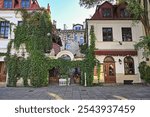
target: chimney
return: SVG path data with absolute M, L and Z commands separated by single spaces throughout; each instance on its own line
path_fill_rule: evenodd
M 50 8 L 50 6 L 48 2 L 47 9 L 48 13 L 51 13 Z
M 54 19 L 53 21 L 53 25 L 55 25 L 56 27 L 57 23 Z

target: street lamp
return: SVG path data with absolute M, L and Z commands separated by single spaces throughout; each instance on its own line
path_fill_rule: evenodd
M 48 48 L 45 48 L 45 52 L 48 53 L 50 53 L 50 49 L 48 45 Z M 50 40 L 51 34 L 51 33 L 47 33 L 47 36 Z M 50 41 L 50 43 L 51 43 L 51 42 Z
M 50 37 L 51 35 L 51 33 L 47 33 L 47 36 Z

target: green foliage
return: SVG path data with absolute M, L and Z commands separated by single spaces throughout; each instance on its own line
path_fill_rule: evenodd
M 136 19 L 135 21 L 137 22 L 139 20 L 141 21 L 143 25 L 145 30 L 146 36 L 150 36 L 150 27 L 149 18 L 148 13 L 149 15 L 148 6 L 149 8 L 148 4 L 149 6 L 148 0 L 119 0 L 122 2 L 127 2 L 128 4 L 128 6 L 127 7 L 130 13 L 134 19 Z
M 150 66 L 148 66 L 146 62 L 141 62 L 139 65 L 139 70 L 141 78 L 142 79 L 143 79 L 148 83 L 150 83 Z
M 147 65 L 145 61 L 144 61 L 140 63 L 138 68 L 139 68 L 140 75 L 141 79 L 145 79 L 146 71 L 146 67 Z
M 150 54 L 150 36 L 145 36 L 141 38 L 139 42 L 135 44 L 135 49 L 138 49 L 136 50 L 140 49 L 144 49 L 143 55 L 146 57 L 148 57 Z
M 46 57 L 43 55 L 44 54 L 38 51 L 33 51 L 35 52 L 32 52 L 30 57 L 29 60 L 29 77 L 31 81 L 32 86 L 36 87 L 40 87 L 48 85 L 48 73 L 46 61 Z
M 6 53 L 0 53 L 0 58 L 2 56 L 6 56 Z
M 93 85 L 94 73 L 94 67 L 96 63 L 94 51 L 95 49 L 95 42 L 96 38 L 94 32 L 94 27 L 91 27 L 90 34 L 90 45 L 86 54 L 84 62 L 84 68 L 85 66 L 84 71 L 85 69 L 84 73 L 85 71 L 87 78 L 87 86 L 92 86 Z
M 140 2 L 137 1 L 139 0 L 120 0 L 120 2 L 127 2 L 128 4 L 127 8 L 129 9 L 130 13 L 131 14 L 132 14 L 135 19 L 139 19 L 142 14 L 143 16 L 144 10 L 142 6 L 141 6 Z
M 101 62 L 97 61 L 97 71 L 98 79 L 98 83 L 100 83 L 100 74 L 101 68 L 100 63 Z
M 94 67 L 96 62 L 95 61 L 94 51 L 95 47 L 95 39 L 94 30 L 92 27 L 91 31 L 90 35 L 91 35 L 90 45 L 86 54 L 85 60 L 81 61 L 69 61 L 60 59 L 54 60 L 56 59 L 51 59 L 45 56 L 45 53 L 49 51 L 51 48 L 51 44 L 52 40 L 50 35 L 48 38 L 48 33 L 51 33 L 52 29 L 51 30 L 52 26 L 50 21 L 50 17 L 44 9 L 40 12 L 29 13 L 23 10 L 21 10 L 23 18 L 23 23 L 21 26 L 17 26 L 15 33 L 15 39 L 9 43 L 7 53 L 6 60 L 8 72 L 8 85 L 11 86 L 16 86 L 17 81 L 22 78 L 24 83 L 24 86 L 29 86 L 28 81 L 29 79 L 30 81 L 32 86 L 37 87 L 47 86 L 48 84 L 48 76 L 49 70 L 53 68 L 54 67 L 59 68 L 60 75 L 65 75 L 66 78 L 72 68 L 78 68 L 78 66 L 81 70 L 82 78 L 81 82 L 84 84 L 84 73 L 88 74 L 87 75 L 87 85 L 92 87 L 93 83 Z M 11 55 L 11 50 L 13 43 L 16 50 L 18 50 L 23 46 L 24 46 L 27 52 L 28 56 L 26 59 L 24 56 L 20 57 L 17 55 Z
M 80 0 L 79 4 L 81 5 L 79 6 L 85 6 L 83 7 L 89 8 L 93 7 L 105 1 L 113 2 L 115 0 Z
M 48 72 L 47 59 L 45 55 L 45 52 L 49 51 L 51 48 L 51 38 L 50 36 L 48 37 L 47 33 L 51 33 L 52 24 L 51 23 L 50 17 L 46 10 L 42 10 L 37 12 L 30 13 L 23 9 L 22 9 L 17 12 L 21 13 L 20 12 L 22 13 L 23 23 L 21 26 L 17 26 L 15 33 L 15 37 L 14 41 L 11 41 L 8 46 L 6 60 L 8 72 L 8 85 L 11 86 L 16 86 L 17 80 L 21 78 L 23 78 L 24 86 L 29 86 L 28 81 L 30 78 L 31 84 L 32 86 L 37 87 L 46 86 L 48 83 Z M 12 45 L 13 43 L 16 50 L 19 50 L 23 44 L 28 53 L 28 58 L 26 59 L 23 57 L 18 57 L 18 55 L 11 55 L 10 53 Z
M 84 54 L 86 54 L 88 46 L 88 44 L 83 44 L 85 45 L 80 45 L 80 52 Z
M 19 49 L 22 43 L 26 45 L 27 52 L 33 51 L 34 50 L 38 50 L 42 52 L 49 52 L 51 48 L 52 41 L 51 37 L 47 35 L 49 33 L 50 35 L 51 31 L 52 25 L 49 18 L 50 17 L 45 10 L 40 12 L 29 13 L 24 11 L 25 10 L 21 10 L 22 14 L 26 14 L 24 15 L 23 16 L 24 21 L 22 25 L 17 27 L 16 31 L 15 32 L 15 36 L 14 45 L 16 49 Z M 27 16 L 27 20 L 26 17 L 24 17 Z
M 11 57 L 7 59 L 7 64 L 8 68 L 7 66 L 8 76 L 8 86 L 12 86 L 15 87 L 19 76 L 20 75 L 19 72 L 19 64 L 18 59 L 16 55 L 12 56 Z

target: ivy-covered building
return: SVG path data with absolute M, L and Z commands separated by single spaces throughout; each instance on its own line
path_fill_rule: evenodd
M 142 51 L 135 50 L 135 49 L 134 45 L 138 42 L 141 36 L 144 36 L 144 28 L 141 22 L 140 21 L 136 22 L 133 21 L 136 21 L 132 18 L 132 14 L 129 13 L 127 9 L 127 4 L 125 3 L 114 5 L 108 2 L 104 2 L 103 4 L 97 6 L 95 12 L 91 18 L 86 20 L 87 28 L 87 40 L 90 40 L 90 35 L 89 37 L 91 26 L 92 28 L 93 26 L 96 37 L 95 45 L 96 45 L 95 55 L 101 64 L 100 78 L 101 82 L 106 83 L 127 83 L 131 82 L 136 83 L 141 83 L 142 79 L 141 81 L 139 70 L 138 67 L 140 62 L 144 61 L 145 59 L 142 54 Z M 97 69 L 95 69 L 94 78 L 95 76 L 94 81 L 97 82 Z
M 39 5 L 37 0 L 0 0 L 0 53 L 7 53 L 7 47 L 9 42 L 15 38 L 15 32 L 16 26 L 18 26 L 22 24 L 22 17 L 20 13 L 17 11 L 20 9 L 25 9 L 29 12 L 32 12 L 37 11 L 41 9 Z M 5 56 L 0 55 L 0 82 L 6 82 L 6 66 L 4 61 Z M 12 49 L 11 53 L 15 54 L 16 52 L 16 51 Z M 50 12 L 50 8 L 48 5 L 48 12 Z M 19 54 L 20 54 L 21 57 L 21 53 L 16 53 Z

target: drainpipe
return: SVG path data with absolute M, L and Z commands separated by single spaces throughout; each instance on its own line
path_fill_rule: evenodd
M 5 87 L 7 87 L 8 81 L 8 72 L 7 70 L 6 79 Z
M 87 84 L 87 83 L 86 79 L 87 81 L 86 77 L 86 73 L 84 73 L 85 79 L 84 87 L 85 86 L 86 88 Z

